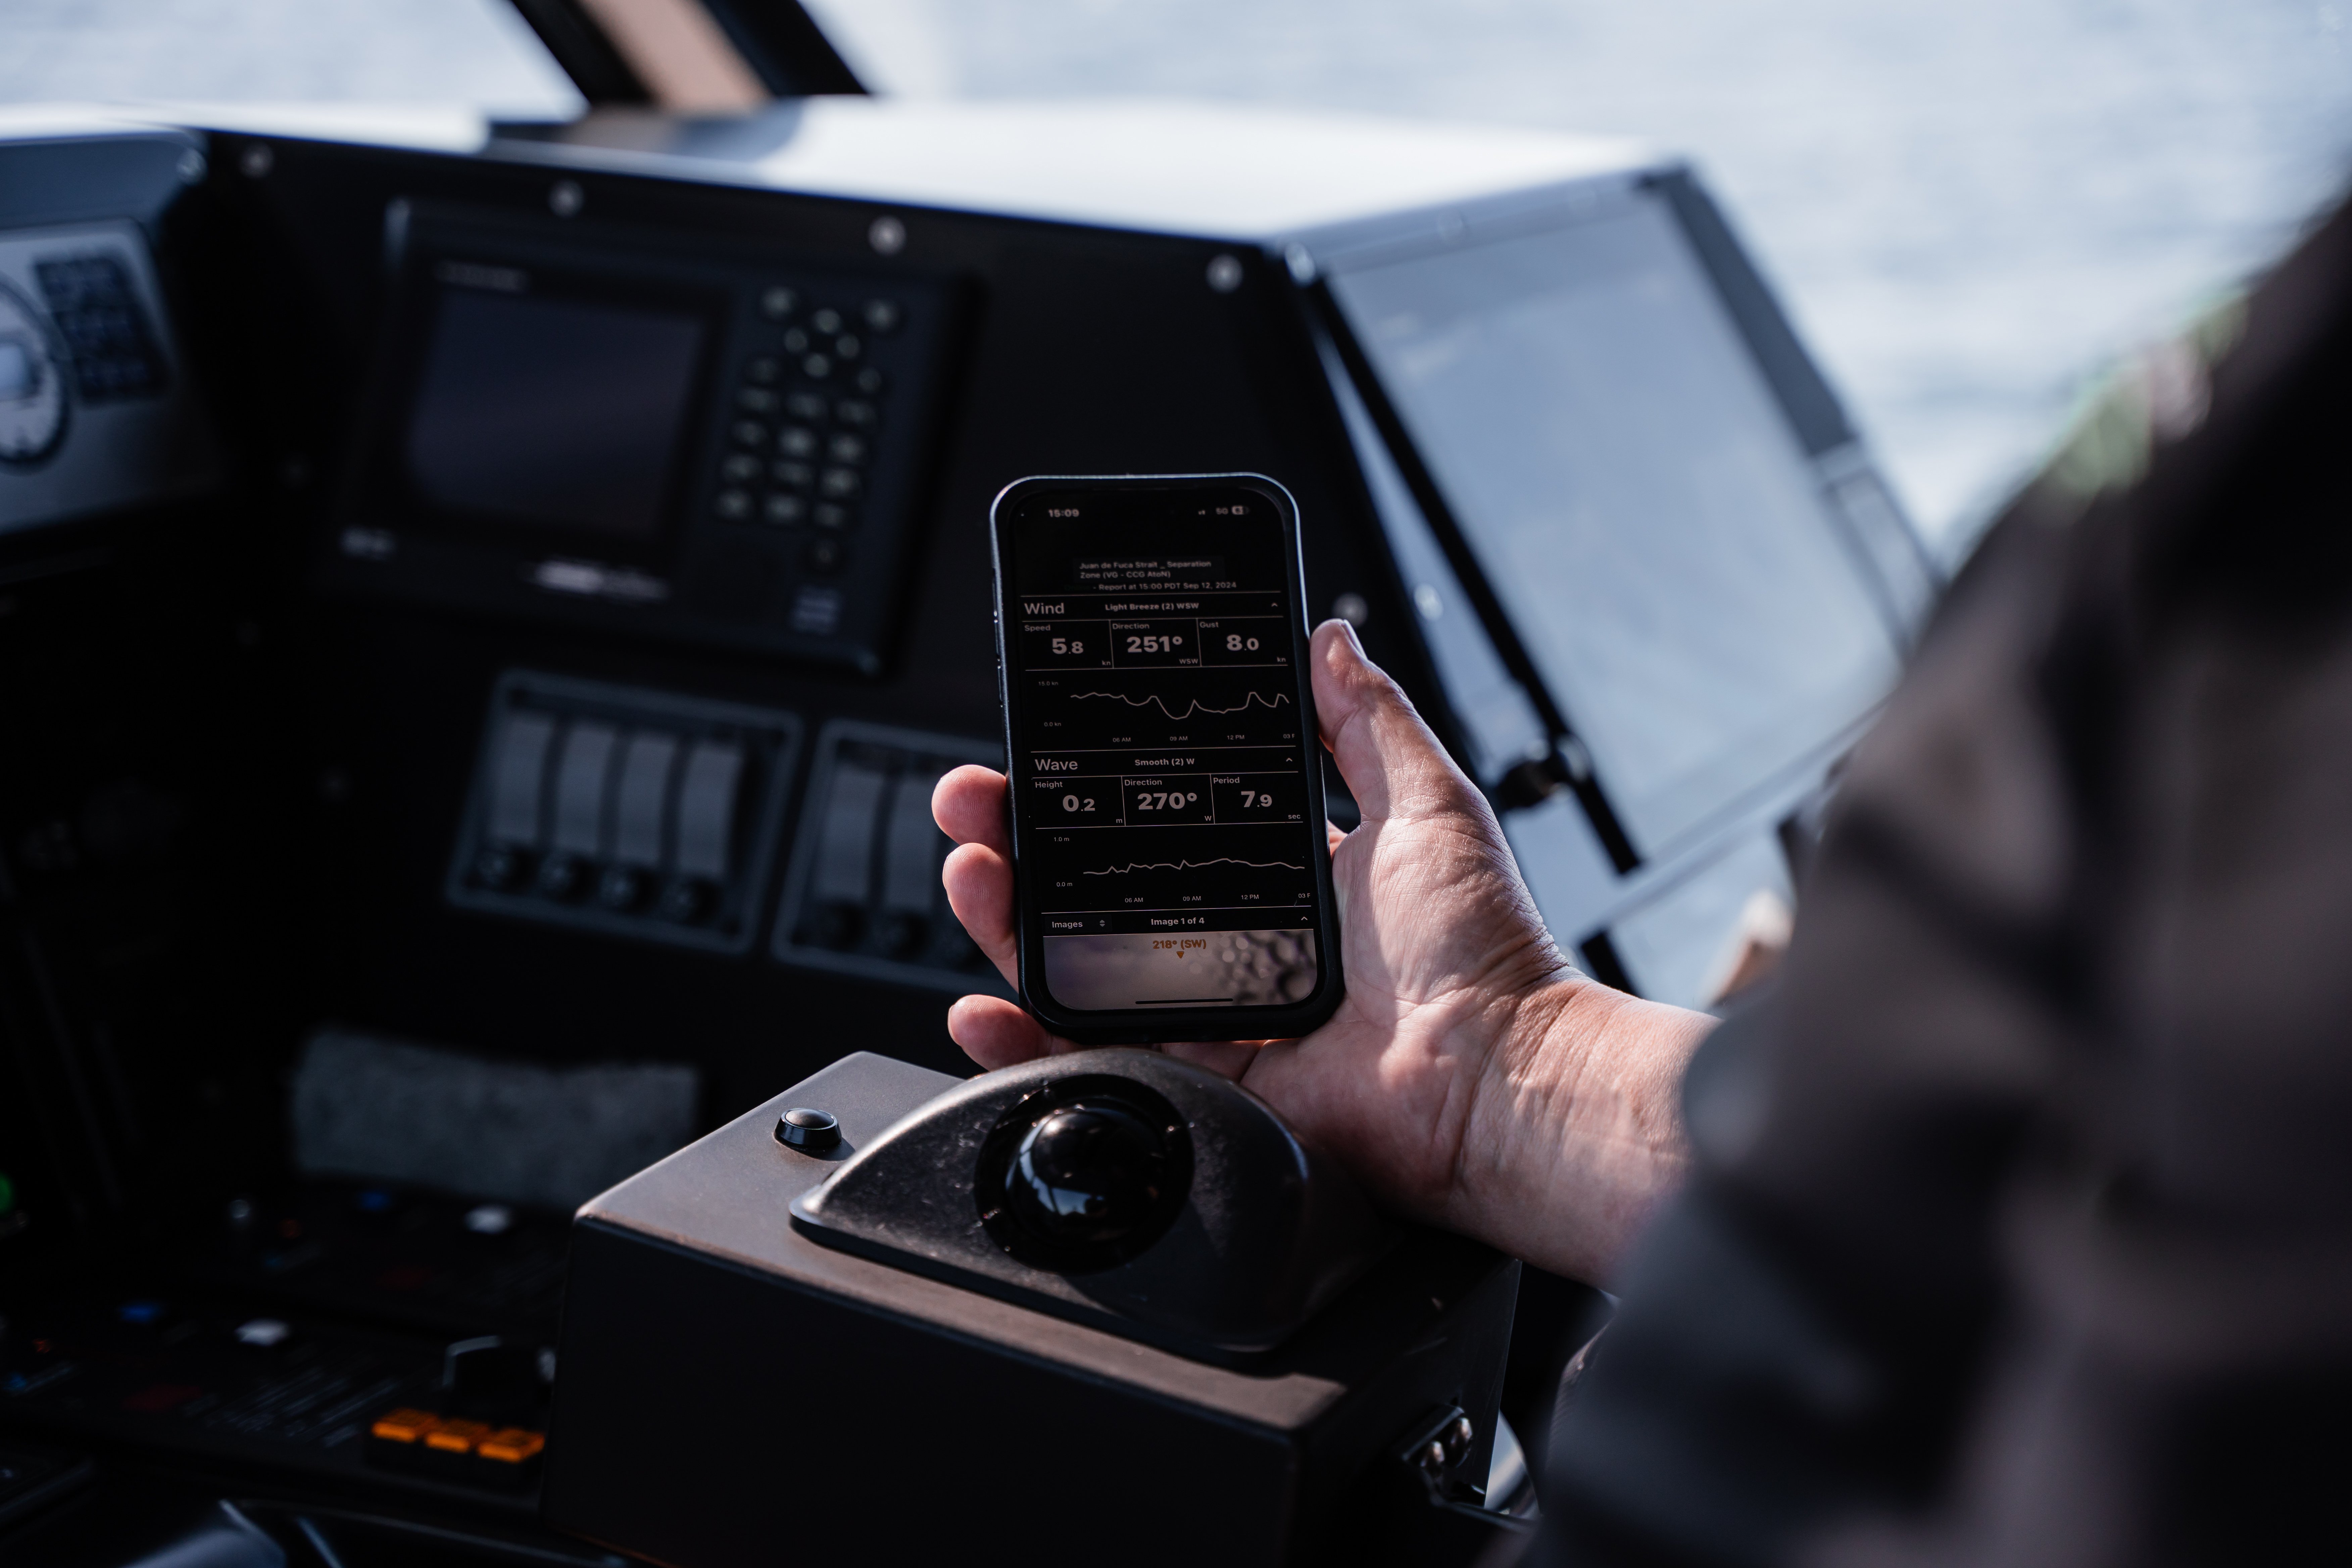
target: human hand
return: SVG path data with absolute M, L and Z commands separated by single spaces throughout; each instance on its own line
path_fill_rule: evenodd
M 1395 684 L 1366 658 L 1350 628 L 1334 620 L 1316 630 L 1309 660 L 1320 733 L 1363 814 L 1354 832 L 1330 829 L 1346 995 L 1329 1022 L 1297 1041 L 1170 1045 L 1163 1050 L 1235 1078 L 1400 1211 L 1475 1235 L 1557 1272 L 1600 1280 L 1684 1166 L 1675 1097 L 1682 1068 L 1711 1019 L 1613 992 L 1573 970 L 1544 928 L 1486 801 L 1454 764 Z M 1005 776 L 969 765 L 947 774 L 934 793 L 934 816 L 957 845 L 942 873 L 956 917 L 1009 980 L 1018 969 Z M 1076 1048 L 1004 998 L 972 994 L 950 1009 L 950 1035 L 983 1068 Z

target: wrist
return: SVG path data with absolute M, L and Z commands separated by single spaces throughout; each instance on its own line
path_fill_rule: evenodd
M 1643 1224 L 1681 1183 L 1689 1161 L 1678 1109 L 1682 1070 L 1716 1020 L 1706 1015 L 1641 1000 L 1572 972 L 1512 996 L 1500 1015 L 1475 1087 L 1445 1221 L 1540 1267 L 1594 1283 L 1605 1283 Z

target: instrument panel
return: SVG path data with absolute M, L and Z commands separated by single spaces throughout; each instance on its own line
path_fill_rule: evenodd
M 623 228 L 548 223 L 402 199 L 386 215 L 393 299 L 374 353 L 348 479 L 320 556 L 320 581 L 341 590 L 879 672 L 884 667 L 927 468 L 928 437 L 954 296 L 947 282 L 894 269 L 885 277 L 777 248 Z

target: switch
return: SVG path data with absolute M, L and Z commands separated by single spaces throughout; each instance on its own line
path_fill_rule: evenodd
M 540 841 L 543 773 L 556 723 L 551 718 L 539 713 L 511 712 L 501 725 L 494 746 L 489 816 L 487 837 L 492 844 L 535 847 Z
M 655 868 L 662 862 L 664 829 L 674 763 L 678 751 L 678 738 L 664 731 L 639 731 L 631 737 L 624 749 L 615 799 L 613 859 L 625 867 Z
M 608 781 L 618 736 L 614 726 L 581 721 L 572 725 L 562 742 L 556 781 L 553 844 L 555 850 L 593 858 L 603 854 L 603 828 Z
M 931 815 L 931 795 L 940 775 L 925 766 L 902 774 L 893 801 L 885 846 L 883 902 L 885 909 L 928 913 L 940 885 L 939 872 L 940 858 L 949 842 Z
M 740 746 L 730 742 L 706 742 L 696 744 L 688 755 L 678 790 L 676 868 L 680 874 L 722 883 L 728 879 L 731 857 L 731 833 L 744 758 Z
M 887 781 L 883 773 L 843 759 L 834 771 L 812 890 L 817 900 L 863 906 L 870 902 L 872 862 L 876 828 Z

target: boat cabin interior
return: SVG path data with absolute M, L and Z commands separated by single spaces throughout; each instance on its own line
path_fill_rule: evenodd
M 946 908 L 930 791 L 950 767 L 1004 762 L 987 552 L 991 498 L 1024 475 L 1262 473 L 1297 498 L 1311 618 L 1346 618 L 1496 807 L 1553 935 L 1610 984 L 1695 1006 L 1720 999 L 1743 923 L 1788 902 L 1830 769 L 1896 670 L 1937 570 L 1698 171 L 1626 142 L 1171 103 L 905 103 L 870 96 L 793 4 L 515 0 L 592 106 L 565 124 L 409 112 L 11 110 L 0 122 L 0 1563 L 726 1563 L 805 1550 L 887 1563 L 992 1541 L 1038 1561 L 1464 1561 L 1528 1521 L 1527 1464 L 1595 1292 L 1372 1212 L 1247 1095 L 1157 1057 L 1123 1090 L 1190 1127 L 1196 1215 L 1108 1281 L 923 1230 L 979 1127 L 1056 1088 L 1029 1068 L 976 1079 L 943 1026 L 956 995 L 1005 988 Z

